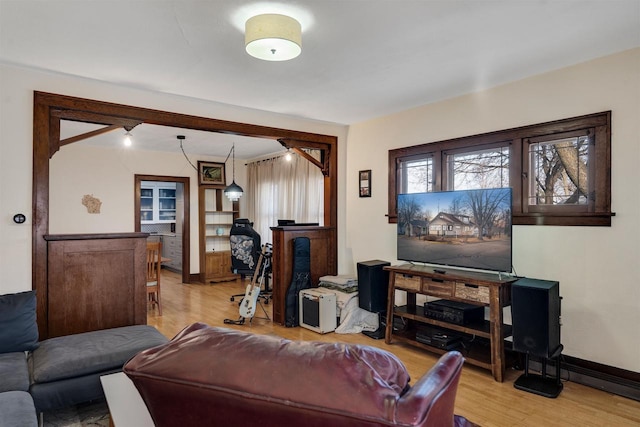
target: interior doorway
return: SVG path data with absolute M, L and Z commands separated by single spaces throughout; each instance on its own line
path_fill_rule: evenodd
M 174 222 L 175 228 L 171 231 L 171 222 L 167 223 L 168 229 L 165 234 L 175 236 L 180 248 L 180 260 L 182 283 L 191 283 L 190 264 L 190 196 L 190 181 L 189 177 L 180 177 L 149 175 L 140 175 L 136 174 L 134 177 L 134 194 L 135 202 L 134 204 L 135 232 L 144 232 L 142 221 L 141 199 L 143 182 L 168 183 L 176 183 L 176 190 L 180 187 L 182 191 L 176 191 L 176 196 L 182 194 L 181 201 L 177 196 L 175 203 L 176 211 L 175 216 L 177 220 Z
M 335 136 L 209 118 L 80 98 L 43 92 L 35 91 L 33 115 L 33 168 L 32 273 L 33 289 L 38 292 L 37 314 L 39 331 L 42 339 L 48 337 L 48 327 L 45 321 L 48 317 L 48 287 L 49 279 L 47 242 L 44 238 L 49 229 L 49 160 L 64 145 L 74 143 L 76 139 L 60 140 L 60 120 L 73 120 L 104 125 L 103 132 L 121 128 L 133 128 L 141 123 L 145 123 L 204 131 L 271 139 L 294 149 L 313 148 L 322 150 L 322 161 L 318 162 L 323 171 L 324 179 L 325 226 L 337 227 L 338 211 L 338 142 Z M 191 221 L 184 221 L 183 239 L 188 239 L 189 233 L 186 229 Z M 183 253 L 183 264 L 189 266 L 189 250 Z M 333 240 L 333 247 L 337 247 L 337 233 Z M 333 255 L 337 265 L 337 252 Z M 182 246 L 188 248 L 188 243 Z

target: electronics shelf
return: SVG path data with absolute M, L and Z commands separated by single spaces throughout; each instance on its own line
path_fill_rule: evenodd
M 512 326 L 503 324 L 503 307 L 511 304 L 511 283 L 517 279 L 510 276 L 502 278 L 496 274 L 453 270 L 443 271 L 424 266 L 405 264 L 406 265 L 383 267 L 389 271 L 389 291 L 385 340 L 388 345 L 394 340 L 410 344 L 437 354 L 442 354 L 450 349 L 445 346 L 440 346 L 427 344 L 419 338 L 420 331 L 430 327 L 436 327 L 456 338 L 459 345 L 455 348 L 462 352 L 469 363 L 492 371 L 495 381 L 503 382 L 505 371 L 504 338 L 511 335 Z M 426 317 L 424 308 L 416 304 L 416 295 L 421 295 L 489 307 L 489 319 L 468 324 L 457 324 L 443 320 Z M 395 307 L 396 291 L 403 291 L 406 295 L 406 305 Z

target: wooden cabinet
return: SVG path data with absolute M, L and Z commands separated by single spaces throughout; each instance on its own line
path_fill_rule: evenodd
M 215 282 L 220 281 L 235 280 L 238 276 L 232 273 L 231 272 L 231 251 L 220 251 L 218 252 L 207 252 L 205 256 L 206 257 L 205 262 L 206 263 L 205 270 L 206 282 Z
M 201 279 L 204 283 L 221 281 L 234 280 L 239 277 L 231 272 L 230 231 L 234 221 L 238 216 L 238 203 L 230 201 L 223 197 L 223 188 L 212 186 L 200 186 L 199 194 L 200 242 L 200 263 Z
M 41 339 L 129 325 L 146 324 L 147 319 L 146 292 L 146 233 L 125 233 L 123 234 L 103 234 L 49 235 L 45 236 L 48 248 L 48 293 L 38 294 L 38 310 L 37 317 Z
M 444 353 L 448 350 L 419 342 L 415 336 L 424 325 L 430 325 L 447 330 L 454 334 L 470 338 L 462 351 L 468 363 L 491 370 L 495 380 L 500 382 L 504 381 L 505 367 L 504 338 L 511 336 L 511 326 L 503 324 L 503 307 L 511 304 L 511 283 L 517 279 L 510 277 L 500 277 L 496 274 L 475 272 L 435 270 L 426 266 L 406 265 L 385 267 L 390 273 L 385 342 L 390 345 L 394 340 L 407 343 L 440 354 Z M 421 295 L 489 307 L 489 319 L 467 324 L 458 324 L 425 316 L 424 306 L 416 303 L 416 295 Z M 396 306 L 396 290 L 406 293 L 406 305 Z M 394 327 L 394 317 L 398 326 Z
M 336 227 L 306 226 L 284 226 L 282 227 L 272 227 L 272 241 L 273 245 L 272 268 L 273 285 L 272 289 L 273 297 L 273 322 L 284 325 L 285 319 L 286 294 L 292 279 L 293 263 L 293 239 L 300 237 L 308 237 L 310 241 L 311 260 L 310 264 L 311 272 L 311 282 L 313 286 L 318 286 L 319 278 L 325 275 L 337 275 Z

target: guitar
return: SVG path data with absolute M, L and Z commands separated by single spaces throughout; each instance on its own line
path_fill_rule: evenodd
M 256 308 L 256 304 L 261 291 L 262 283 L 268 263 L 269 262 L 265 262 L 266 258 L 271 254 L 272 248 L 271 244 L 265 244 L 262 249 L 251 283 L 247 285 L 245 295 L 239 307 L 239 313 L 241 317 L 250 319 L 254 316 Z M 261 280 L 257 280 L 259 276 Z
M 260 292 L 260 285 L 247 284 L 247 286 L 245 295 L 240 305 L 239 309 L 239 313 L 241 317 L 249 319 L 253 317 L 255 313 L 257 300 L 259 296 Z

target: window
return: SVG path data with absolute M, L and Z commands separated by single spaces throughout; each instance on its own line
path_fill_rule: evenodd
M 447 190 L 459 190 L 489 188 L 509 187 L 509 160 L 510 154 L 509 145 L 470 151 L 466 149 L 456 154 L 446 154 L 447 160 Z
M 279 220 L 287 219 L 294 220 L 299 223 L 315 223 L 324 224 L 324 178 L 321 170 L 315 165 L 299 155 L 294 155 L 289 162 L 283 156 L 251 162 L 247 166 L 247 213 L 254 223 L 254 228 L 262 237 L 263 242 L 271 242 L 272 234 L 270 228 L 277 225 Z M 321 155 L 314 150 L 306 150 L 308 154 L 315 158 Z
M 528 153 L 529 166 L 526 172 L 530 177 L 528 192 L 528 205 L 532 211 L 536 207 L 559 206 L 570 206 L 574 208 L 588 205 L 592 183 L 589 177 L 589 162 L 590 130 L 576 135 L 552 136 L 549 141 L 544 138 L 525 141 Z
M 407 193 L 485 188 L 508 187 L 513 188 L 513 225 L 572 225 L 611 226 L 611 206 L 611 111 L 484 134 L 431 143 L 389 151 L 389 166 L 395 173 L 389 184 L 389 222 L 397 222 L 396 194 Z
M 402 193 L 412 193 L 429 192 L 433 191 L 433 162 L 430 156 L 413 159 L 402 160 L 399 166 L 401 178 L 401 183 Z

